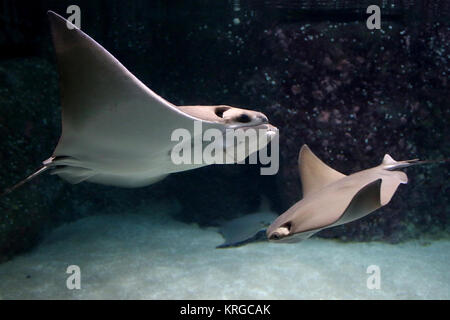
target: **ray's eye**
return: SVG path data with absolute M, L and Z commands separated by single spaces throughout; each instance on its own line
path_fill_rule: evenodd
M 247 123 L 251 122 L 251 117 L 246 114 L 242 114 L 238 116 L 235 119 L 236 122 L 243 123 Z

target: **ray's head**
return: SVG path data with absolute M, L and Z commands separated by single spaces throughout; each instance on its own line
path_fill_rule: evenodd
M 270 123 L 269 122 L 268 118 L 261 112 L 233 107 L 225 105 L 220 105 L 216 106 L 180 106 L 179 109 L 184 112 L 194 117 L 204 121 L 219 123 L 223 124 L 228 128 L 254 127 Z
M 233 107 L 225 105 L 220 105 L 216 106 L 183 106 L 177 107 L 183 112 L 191 116 L 206 122 L 219 124 L 224 138 L 224 142 L 213 142 L 222 145 L 227 163 L 236 163 L 245 160 L 248 156 L 265 147 L 278 136 L 278 129 L 269 123 L 268 118 L 261 112 Z M 235 139 L 230 137 L 234 135 Z
M 228 106 L 219 106 L 215 107 L 214 111 L 216 115 L 220 120 L 219 121 L 225 124 L 230 128 L 251 127 L 259 126 L 265 124 L 269 123 L 268 119 L 263 113 L 251 110 L 236 108 Z
M 288 221 L 280 223 L 279 221 L 282 216 L 281 216 L 273 222 L 269 227 L 266 232 L 267 239 L 272 242 L 290 242 L 291 235 L 292 223 Z
M 288 222 L 287 224 L 280 226 L 276 228 L 272 228 L 269 232 L 270 227 L 267 231 L 267 237 L 269 240 L 270 241 L 280 241 L 289 236 L 290 232 L 291 225 Z
M 295 219 L 291 219 L 290 214 L 286 212 L 288 214 L 283 214 L 276 219 L 268 228 L 266 232 L 267 239 L 271 242 L 288 243 L 293 243 L 308 239 L 309 237 L 317 231 L 306 232 L 299 228 L 300 224 L 296 223 Z
M 231 131 L 236 138 L 229 140 L 227 136 L 224 150 L 226 154 L 227 159 L 232 159 L 233 162 L 238 163 L 243 161 L 252 154 L 264 148 L 278 136 L 278 129 L 270 124 L 269 125 L 268 119 L 263 113 L 255 111 L 225 106 L 218 106 L 215 110 L 216 115 L 221 118 L 221 122 L 225 125 L 226 129 Z M 228 145 L 230 141 L 232 145 Z M 272 143 L 278 143 L 276 141 Z

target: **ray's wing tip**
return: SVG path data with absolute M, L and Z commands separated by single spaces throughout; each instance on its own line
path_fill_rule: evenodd
M 310 151 L 310 149 L 308 145 L 307 144 L 303 144 L 300 149 L 298 159 L 299 157 L 299 161 L 303 153 Z
M 70 23 L 62 16 L 55 12 L 51 10 L 48 10 L 47 12 L 47 16 L 51 24 L 55 24 L 60 23 L 65 24 Z
M 310 149 L 308 145 L 307 144 L 303 144 L 301 148 L 301 150 L 305 150 Z
M 64 23 L 66 20 L 61 16 L 55 12 L 50 10 L 48 10 L 47 13 L 48 20 L 49 20 L 52 31 L 54 33 L 56 28 L 57 30 L 59 22 L 60 23 Z
M 55 12 L 51 10 L 48 10 L 47 13 L 47 15 L 50 20 L 54 20 L 58 18 L 63 18 Z
M 233 243 L 230 243 L 226 241 L 225 242 L 221 244 L 216 246 L 215 248 L 218 249 L 224 249 L 237 247 L 237 245 Z

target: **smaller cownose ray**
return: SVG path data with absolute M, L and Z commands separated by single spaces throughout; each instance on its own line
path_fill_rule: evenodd
M 396 161 L 386 153 L 381 164 L 375 167 L 357 172 L 347 176 L 331 168 L 314 155 L 307 145 L 303 145 L 299 154 L 299 169 L 303 190 L 303 198 L 275 220 L 266 231 L 266 235 L 269 241 L 278 242 L 297 242 L 308 238 L 321 230 L 348 223 L 361 218 L 389 203 L 400 184 L 406 184 L 408 180 L 406 173 L 396 170 L 413 165 L 429 163 L 440 161 L 419 161 L 418 159 L 402 161 Z
M 250 214 L 233 219 L 221 224 L 218 231 L 221 233 L 225 241 L 220 245 L 215 248 L 229 248 L 241 246 L 253 242 L 266 241 L 266 229 L 270 224 L 278 215 L 270 210 L 267 199 L 263 198 L 260 208 L 257 213 Z

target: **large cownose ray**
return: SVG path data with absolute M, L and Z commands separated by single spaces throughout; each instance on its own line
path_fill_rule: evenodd
M 71 183 L 78 183 L 84 181 L 124 187 L 136 187 L 148 185 L 160 180 L 171 173 L 193 169 L 209 164 L 204 162 L 192 164 L 174 164 L 171 160 L 171 151 L 178 141 L 172 141 L 171 136 L 175 129 L 186 129 L 192 134 L 192 141 L 208 129 L 216 129 L 225 134 L 226 129 L 258 129 L 265 138 L 242 151 L 243 146 L 235 147 L 222 144 L 226 158 L 235 153 L 246 156 L 264 147 L 278 133 L 277 129 L 269 124 L 266 116 L 259 112 L 226 106 L 175 106 L 156 94 L 142 83 L 103 47 L 75 26 L 54 12 L 48 12 L 58 65 L 62 111 L 62 133 L 52 157 L 43 162 L 42 168 L 7 191 L 9 192 L 48 169 Z M 195 121 L 202 124 L 200 133 L 194 130 Z
M 303 191 L 303 198 L 280 216 L 270 225 L 266 232 L 269 241 L 280 242 L 295 242 L 304 240 L 323 229 L 341 225 L 362 218 L 377 209 L 389 203 L 400 184 L 406 184 L 408 180 L 407 175 L 403 172 L 394 170 L 416 164 L 430 163 L 435 161 L 418 161 L 418 159 L 402 161 L 396 161 L 386 153 L 381 164 L 373 168 L 357 172 L 347 176 L 329 167 L 313 154 L 306 144 L 301 149 L 299 155 L 299 169 Z

